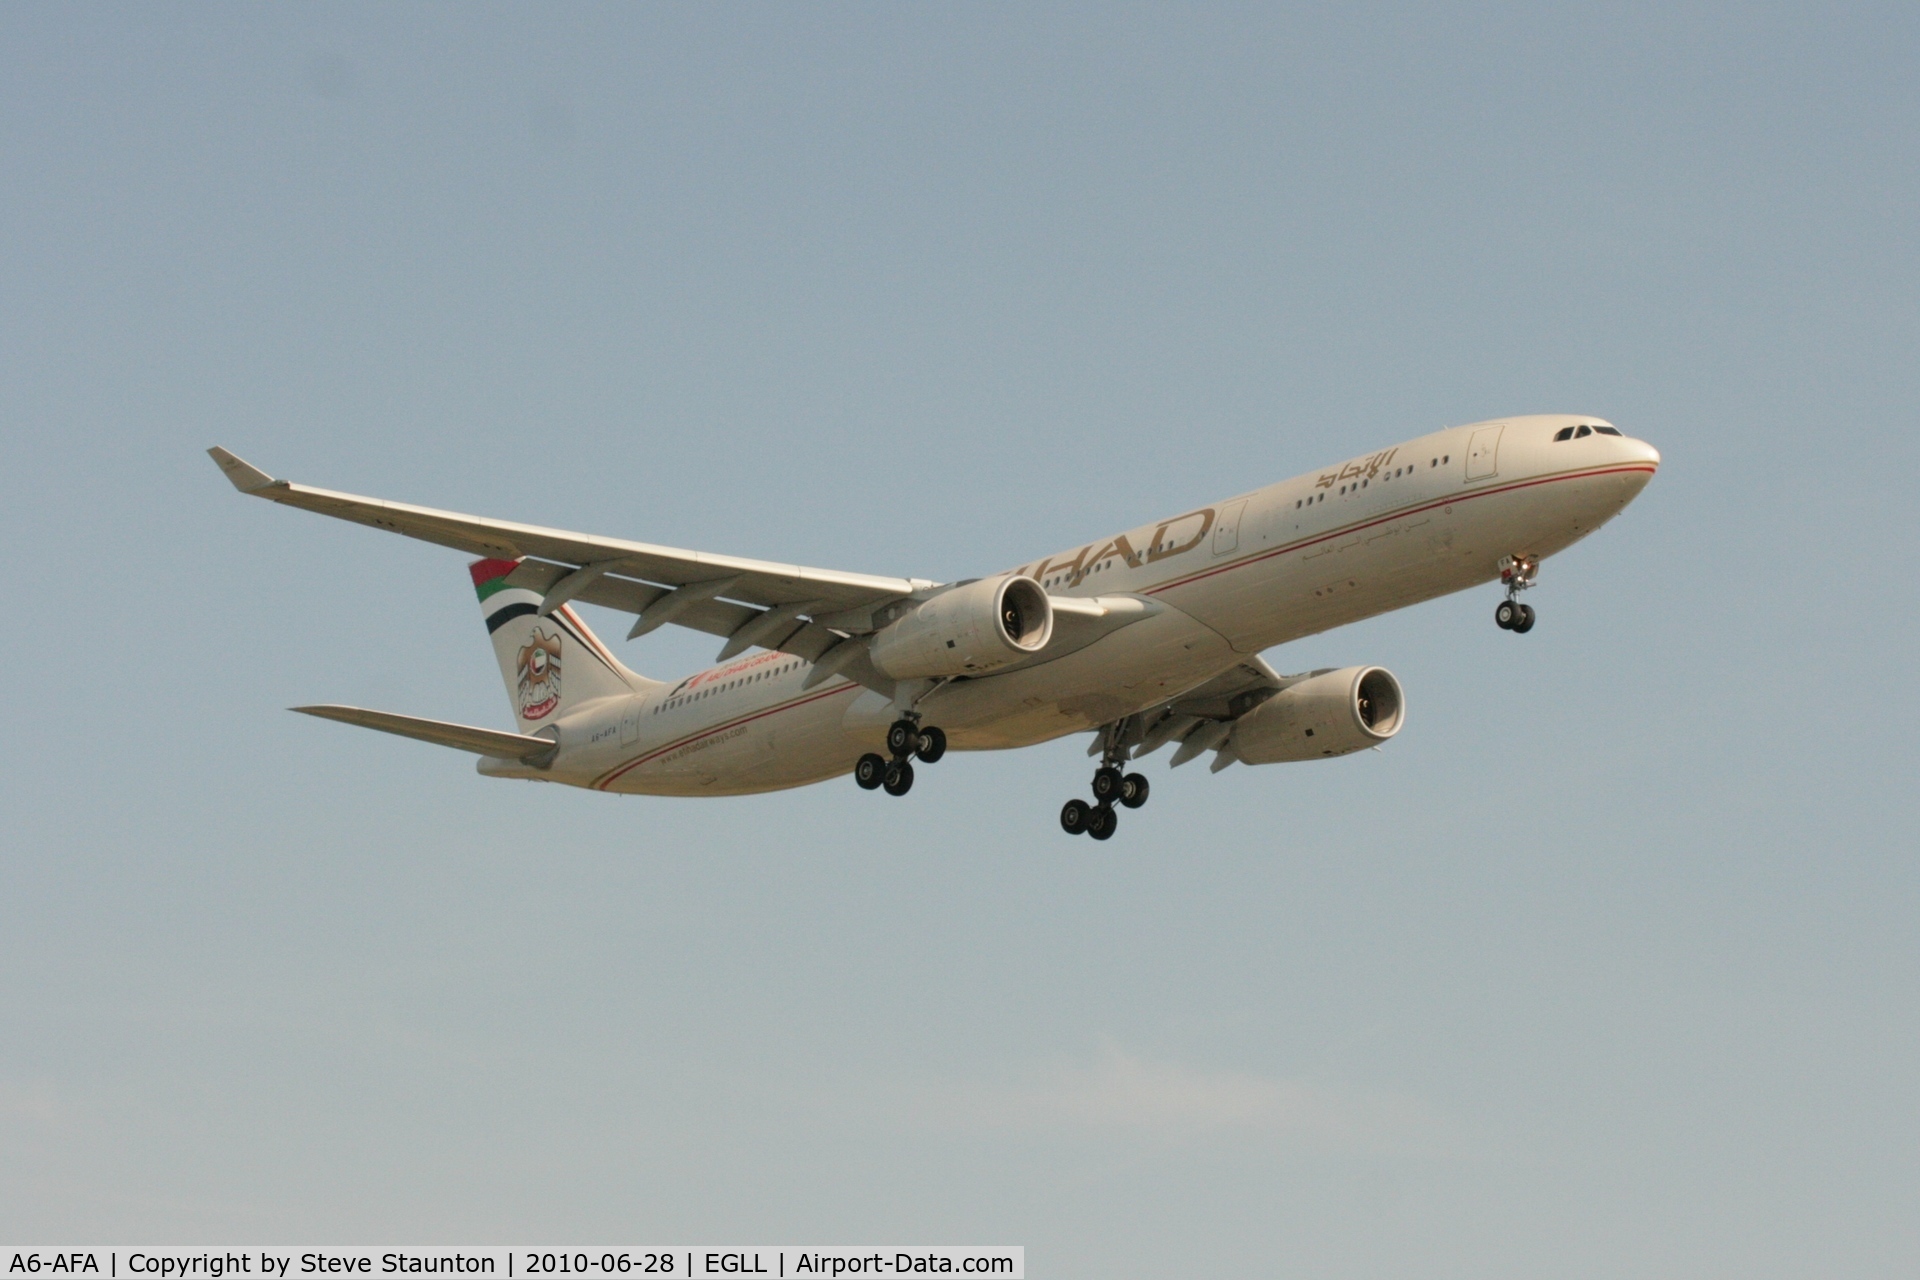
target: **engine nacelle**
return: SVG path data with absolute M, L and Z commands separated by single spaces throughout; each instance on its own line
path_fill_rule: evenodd
M 1317 673 L 1278 692 L 1235 721 L 1228 743 L 1238 759 L 1249 764 L 1303 761 L 1343 755 L 1385 742 L 1397 733 L 1404 721 L 1404 695 L 1394 675 L 1381 667 L 1352 667 Z
M 904 679 L 985 674 L 1041 651 L 1050 640 L 1053 627 L 1053 610 L 1044 589 L 1034 579 L 1020 575 L 1004 575 L 956 586 L 925 601 L 875 634 L 869 653 L 874 667 L 891 678 Z

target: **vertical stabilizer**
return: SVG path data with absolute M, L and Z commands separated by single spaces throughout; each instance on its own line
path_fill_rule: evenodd
M 490 559 L 471 563 L 470 571 L 519 729 L 526 734 L 552 723 L 573 709 L 595 699 L 640 693 L 654 683 L 626 669 L 568 606 L 562 605 L 543 617 L 539 612 L 543 597 L 539 592 L 509 584 L 509 578 L 520 562 Z

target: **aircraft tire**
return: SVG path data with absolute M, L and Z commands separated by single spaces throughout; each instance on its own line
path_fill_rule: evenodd
M 1520 606 L 1515 602 L 1510 600 L 1504 600 L 1497 606 L 1495 614 L 1496 625 L 1502 629 L 1513 630 L 1519 615 Z
M 910 790 L 914 781 L 914 772 L 910 763 L 905 760 L 896 760 L 888 763 L 883 784 L 884 788 L 888 794 L 896 797 L 906 795 Z
M 947 750 L 947 738 L 943 730 L 931 726 L 920 730 L 918 736 L 919 740 L 915 755 L 922 763 L 933 764 L 940 760 Z
M 1096 771 L 1092 784 L 1092 788 L 1095 799 L 1102 805 L 1109 805 L 1112 800 L 1122 793 L 1124 785 L 1123 778 L 1119 770 L 1110 766 L 1105 766 Z
M 1523 634 L 1531 630 L 1535 622 L 1536 616 L 1535 611 L 1531 606 L 1523 604 L 1518 606 L 1519 616 L 1510 628 L 1517 634 Z
M 886 741 L 887 749 L 895 758 L 902 759 L 913 754 L 919 743 L 919 736 L 912 722 L 904 719 L 894 722 L 889 728 Z
M 1133 773 L 1125 776 L 1119 797 L 1120 804 L 1132 809 L 1138 809 L 1146 803 L 1150 792 L 1150 782 L 1143 774 Z
M 870 790 L 879 788 L 885 782 L 888 761 L 877 753 L 867 753 L 858 760 L 854 772 L 856 783 L 863 789 Z
M 1104 841 L 1110 838 L 1117 829 L 1117 812 L 1109 805 L 1103 804 L 1094 807 L 1090 813 L 1087 826 L 1087 833 L 1095 840 Z
M 1063 830 L 1070 835 L 1078 835 L 1086 832 L 1092 808 L 1081 799 L 1075 798 L 1066 802 L 1061 811 L 1060 820 Z

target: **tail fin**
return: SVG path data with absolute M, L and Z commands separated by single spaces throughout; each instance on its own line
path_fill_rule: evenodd
M 594 699 L 642 692 L 654 683 L 625 668 L 572 610 L 564 604 L 544 616 L 539 612 L 543 597 L 538 591 L 509 585 L 508 577 L 519 565 L 518 561 L 488 559 L 471 563 L 470 570 L 517 723 L 524 734 L 554 722 L 570 710 Z

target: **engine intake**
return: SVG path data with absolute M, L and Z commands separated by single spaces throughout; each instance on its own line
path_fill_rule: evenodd
M 1385 742 L 1396 734 L 1404 722 L 1404 694 L 1396 678 L 1384 668 L 1363 666 L 1315 673 L 1277 693 L 1235 721 L 1228 744 L 1240 761 L 1251 764 L 1303 761 L 1343 755 Z
M 1041 651 L 1050 640 L 1053 627 L 1053 610 L 1044 589 L 1034 579 L 1020 575 L 1004 575 L 957 585 L 925 601 L 875 634 L 870 650 L 872 664 L 885 675 L 897 679 L 985 674 Z

